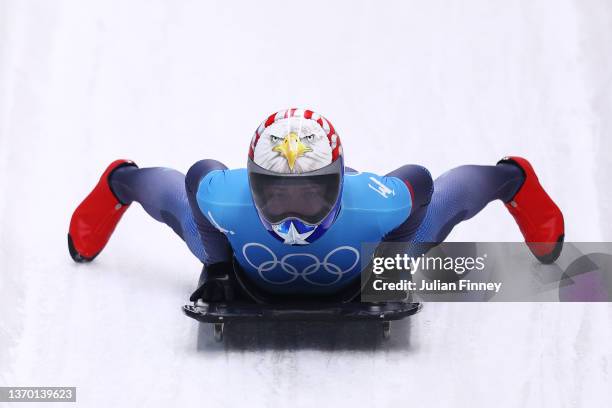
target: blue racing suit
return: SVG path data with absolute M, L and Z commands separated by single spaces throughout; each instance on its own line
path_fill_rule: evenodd
M 246 169 L 229 170 L 216 160 L 202 160 L 192 166 L 186 176 L 175 170 L 164 168 L 139 168 L 130 166 L 117 169 L 110 178 L 111 189 L 122 203 L 138 202 L 153 218 L 168 225 L 185 241 L 192 253 L 206 265 L 230 261 L 234 256 L 253 283 L 268 292 L 280 294 L 329 294 L 340 290 L 357 278 L 370 255 L 362 245 L 388 241 L 414 243 L 421 252 L 444 240 L 455 225 L 473 216 L 493 200 L 510 201 L 523 183 L 523 174 L 518 167 L 507 164 L 492 166 L 465 165 L 448 171 L 433 182 L 428 171 L 421 166 L 407 165 L 383 176 L 346 169 L 339 215 L 329 230 L 313 243 L 306 245 L 285 245 L 271 236 L 261 223 L 253 204 Z
M 215 170 L 203 177 L 197 190 L 197 203 L 199 209 L 213 225 L 227 237 L 237 260 L 251 280 L 268 292 L 285 294 L 314 292 L 322 294 L 336 291 L 358 277 L 361 270 L 362 243 L 377 243 L 409 217 L 411 211 L 412 199 L 407 185 L 396 177 L 381 177 L 371 173 L 349 173 L 344 181 L 340 211 L 331 228 L 312 244 L 297 246 L 285 245 L 269 233 L 260 221 L 251 197 L 246 169 L 232 170 Z

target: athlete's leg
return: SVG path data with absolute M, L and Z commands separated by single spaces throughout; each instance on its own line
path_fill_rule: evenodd
M 424 219 L 413 238 L 415 242 L 436 244 L 442 242 L 448 235 L 455 225 L 472 217 L 479 212 L 490 202 L 498 199 L 507 202 L 513 198 L 524 182 L 524 175 L 520 168 L 511 164 L 501 163 L 495 166 L 486 166 L 466 165 L 455 168 L 445 173 L 434 181 L 434 191 Z
M 170 226 L 176 234 L 184 240 L 193 254 L 204 263 L 213 263 L 219 251 L 213 240 L 202 240 L 188 200 L 185 183 L 185 175 L 175 170 L 167 168 L 148 168 L 124 167 L 116 170 L 110 178 L 110 185 L 113 192 L 122 203 L 128 204 L 134 201 L 142 205 L 146 212 L 155 219 Z M 221 234 L 215 229 L 211 234 Z

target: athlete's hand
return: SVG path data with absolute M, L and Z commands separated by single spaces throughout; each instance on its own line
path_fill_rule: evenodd
M 201 284 L 191 296 L 190 300 L 194 302 L 201 299 L 206 302 L 218 302 L 234 300 L 234 289 L 235 281 L 233 267 L 230 262 L 224 262 L 207 266 L 206 270 L 207 274 L 206 280 Z

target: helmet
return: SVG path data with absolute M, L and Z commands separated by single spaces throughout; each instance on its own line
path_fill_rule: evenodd
M 288 245 L 305 245 L 313 242 L 324 234 L 331 226 L 339 213 L 344 174 L 343 152 L 340 140 L 331 123 L 320 115 L 310 110 L 298 109 L 289 109 L 277 112 L 271 115 L 257 128 L 251 142 L 247 167 L 250 188 L 254 204 L 260 219 L 267 230 L 277 239 Z

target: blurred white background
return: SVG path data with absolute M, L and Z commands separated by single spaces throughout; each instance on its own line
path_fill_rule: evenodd
M 425 164 L 435 176 L 459 164 L 492 164 L 507 153 L 530 158 L 545 187 L 565 213 L 567 241 L 612 241 L 612 209 L 609 176 L 612 172 L 612 4 L 608 1 L 315 1 L 305 2 L 269 1 L 0 1 L 0 385 L 76 385 L 82 406 L 234 405 L 281 406 L 289 400 L 296 406 L 332 405 L 526 406 L 609 406 L 612 402 L 609 390 L 612 355 L 612 308 L 606 304 L 428 304 L 422 313 L 398 327 L 390 344 L 368 343 L 369 330 L 290 327 L 245 330 L 234 346 L 214 346 L 179 309 L 191 292 L 200 269 L 198 263 L 171 230 L 151 220 L 139 207 L 130 209 L 104 253 L 92 265 L 76 265 L 69 259 L 65 242 L 70 215 L 110 161 L 129 157 L 142 166 L 169 166 L 185 172 L 197 159 L 216 158 L 231 167 L 244 166 L 251 134 L 267 114 L 286 107 L 310 107 L 329 118 L 342 138 L 348 166 L 383 173 L 407 163 Z M 454 231 L 449 239 L 461 241 L 521 241 L 521 234 L 500 203 L 495 203 Z

